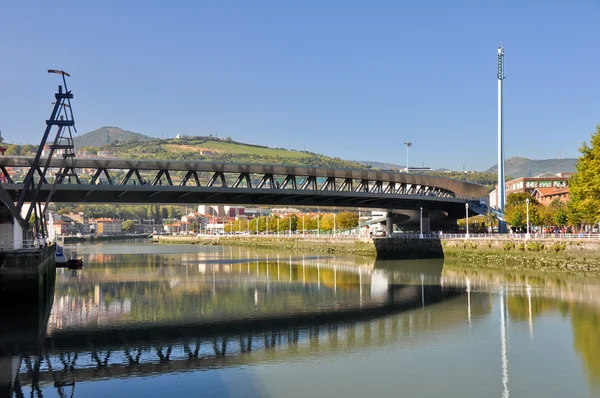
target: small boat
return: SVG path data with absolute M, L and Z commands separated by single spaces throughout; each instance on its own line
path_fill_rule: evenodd
M 62 251 L 57 250 L 56 253 L 55 258 L 55 262 L 57 267 L 63 267 L 67 265 L 67 259 Z
M 69 269 L 81 269 L 83 266 L 83 259 L 77 257 L 77 253 L 73 253 L 70 259 L 68 259 L 66 264 Z
M 83 266 L 83 258 L 77 258 L 76 252 L 68 260 L 62 251 L 57 250 L 55 258 L 56 267 L 60 267 L 72 269 L 81 269 Z

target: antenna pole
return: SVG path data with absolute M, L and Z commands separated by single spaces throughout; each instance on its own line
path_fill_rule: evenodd
M 499 213 L 504 214 L 505 204 L 505 192 L 504 147 L 503 105 L 503 81 L 505 77 L 504 74 L 504 48 L 499 46 L 497 56 L 497 68 L 498 90 L 498 178 L 497 201 L 498 209 Z M 506 222 L 498 219 L 498 233 L 506 233 Z

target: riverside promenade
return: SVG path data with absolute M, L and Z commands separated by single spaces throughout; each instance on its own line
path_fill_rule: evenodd
M 220 235 L 182 236 L 159 235 L 152 237 L 155 242 L 165 244 L 192 244 L 222 246 L 237 246 L 343 256 L 351 255 L 382 259 L 394 259 L 445 258 L 450 261 L 478 268 L 507 268 L 537 270 L 600 272 L 600 235 L 594 234 L 514 234 L 396 234 L 391 238 L 368 237 L 353 235 L 323 235 L 274 234 L 270 235 Z

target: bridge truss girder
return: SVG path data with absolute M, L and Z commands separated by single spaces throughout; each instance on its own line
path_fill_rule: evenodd
M 104 185 L 60 184 L 53 188 L 52 201 L 59 203 L 80 203 L 165 204 L 196 204 L 200 203 L 211 204 L 260 206 L 311 207 L 322 206 L 344 208 L 401 209 L 417 209 L 422 208 L 445 211 L 451 216 L 464 217 L 466 200 L 452 197 L 426 196 L 411 194 L 394 194 L 321 190 L 313 190 L 265 188 L 245 188 L 194 186 L 183 187 L 175 186 L 136 186 Z M 5 189 L 13 199 L 18 191 L 18 184 L 6 184 Z M 51 185 L 44 185 L 40 192 L 40 199 L 44 200 L 52 190 Z

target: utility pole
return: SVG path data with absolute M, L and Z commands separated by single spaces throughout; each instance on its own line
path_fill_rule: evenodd
M 498 178 L 497 201 L 499 214 L 500 213 L 504 216 L 505 202 L 505 196 L 504 153 L 503 103 L 503 80 L 505 79 L 504 72 L 504 48 L 499 46 L 497 54 L 497 68 L 498 90 Z M 506 233 L 506 224 L 503 220 L 498 220 L 498 233 Z

